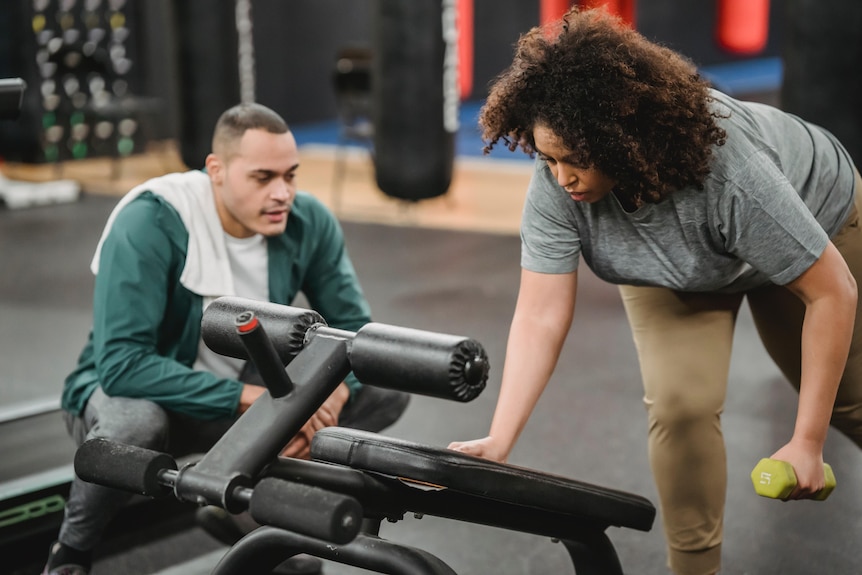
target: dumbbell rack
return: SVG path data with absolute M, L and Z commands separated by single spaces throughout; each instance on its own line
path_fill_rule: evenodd
M 472 339 L 371 323 L 354 333 L 328 328 L 316 312 L 239 298 L 220 298 L 208 307 L 203 319 L 203 337 L 210 349 L 226 355 L 253 359 L 271 391 L 257 400 L 198 463 L 178 469 L 170 455 L 96 439 L 84 443 L 76 455 L 75 469 L 83 480 L 153 496 L 172 492 L 180 500 L 216 505 L 234 513 L 247 510 L 262 526 L 233 545 L 213 571 L 215 575 L 270 571 L 293 554 L 305 553 L 373 571 L 401 575 L 448 575 L 456 573 L 445 562 L 428 552 L 379 538 L 378 528 L 382 520 L 398 521 L 407 513 L 426 514 L 550 537 L 564 543 L 578 575 L 622 575 L 623 570 L 605 530 L 611 525 L 649 531 L 655 516 L 655 507 L 642 497 L 516 466 L 492 462 L 452 451 L 344 428 L 324 428 L 313 437 L 311 462 L 278 457 L 278 453 L 351 370 L 362 383 L 461 401 L 472 401 L 486 385 L 488 364 L 484 349 Z

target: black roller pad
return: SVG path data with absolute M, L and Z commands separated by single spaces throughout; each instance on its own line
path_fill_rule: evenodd
M 177 470 L 176 461 L 169 455 L 140 447 L 126 445 L 99 438 L 86 441 L 76 451 L 74 462 L 74 469 L 79 478 L 84 481 L 152 497 L 163 495 L 171 492 L 171 488 L 160 484 L 158 477 L 159 472 L 166 469 Z
M 355 538 L 361 526 L 363 511 L 357 500 L 350 496 L 331 492 L 317 487 L 289 482 L 275 478 L 264 478 L 255 486 L 249 508 L 251 515 L 257 522 L 338 544 L 347 544 Z
M 365 325 L 357 333 L 350 348 L 349 358 L 354 373 L 361 383 L 423 395 L 464 402 L 471 401 L 485 389 L 489 370 L 487 355 L 479 343 L 470 338 L 371 322 Z

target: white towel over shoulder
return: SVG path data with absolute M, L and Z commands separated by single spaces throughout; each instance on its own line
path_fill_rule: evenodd
M 174 173 L 151 179 L 132 189 L 122 198 L 109 216 L 91 264 L 91 272 L 98 274 L 102 246 L 119 212 L 130 202 L 143 192 L 150 191 L 162 197 L 175 208 L 188 232 L 189 238 L 185 265 L 180 278 L 181 284 L 192 292 L 209 299 L 234 294 L 233 280 L 225 243 L 224 232 L 216 208 L 209 176 L 201 171 L 194 170 L 181 173 Z

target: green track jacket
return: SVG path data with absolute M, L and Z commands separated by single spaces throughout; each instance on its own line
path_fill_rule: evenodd
M 98 384 L 108 395 L 151 399 L 166 409 L 203 419 L 231 418 L 236 412 L 242 387 L 239 381 L 220 378 L 208 372 L 192 370 L 201 336 L 202 298 L 179 284 L 186 257 L 188 233 L 175 209 L 158 195 L 146 191 L 120 211 L 102 247 L 100 269 L 95 279 L 93 327 L 75 369 L 66 379 L 62 396 L 62 408 L 79 415 Z M 333 215 L 315 197 L 299 191 L 289 215 L 285 233 L 268 239 L 269 299 L 275 303 L 289 305 L 301 290 L 312 308 L 320 313 L 331 327 L 355 331 L 370 320 L 370 312 L 344 244 L 341 228 Z M 353 392 L 360 384 L 351 374 L 346 381 Z

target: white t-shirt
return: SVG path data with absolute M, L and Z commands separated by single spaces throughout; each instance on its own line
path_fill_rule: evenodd
M 258 234 L 248 238 L 235 238 L 225 233 L 224 237 L 233 278 L 235 296 L 262 301 L 269 301 L 267 240 L 263 235 Z M 223 356 L 212 351 L 200 340 L 198 350 L 198 357 L 192 369 L 211 372 L 220 377 L 237 379 L 246 360 Z

